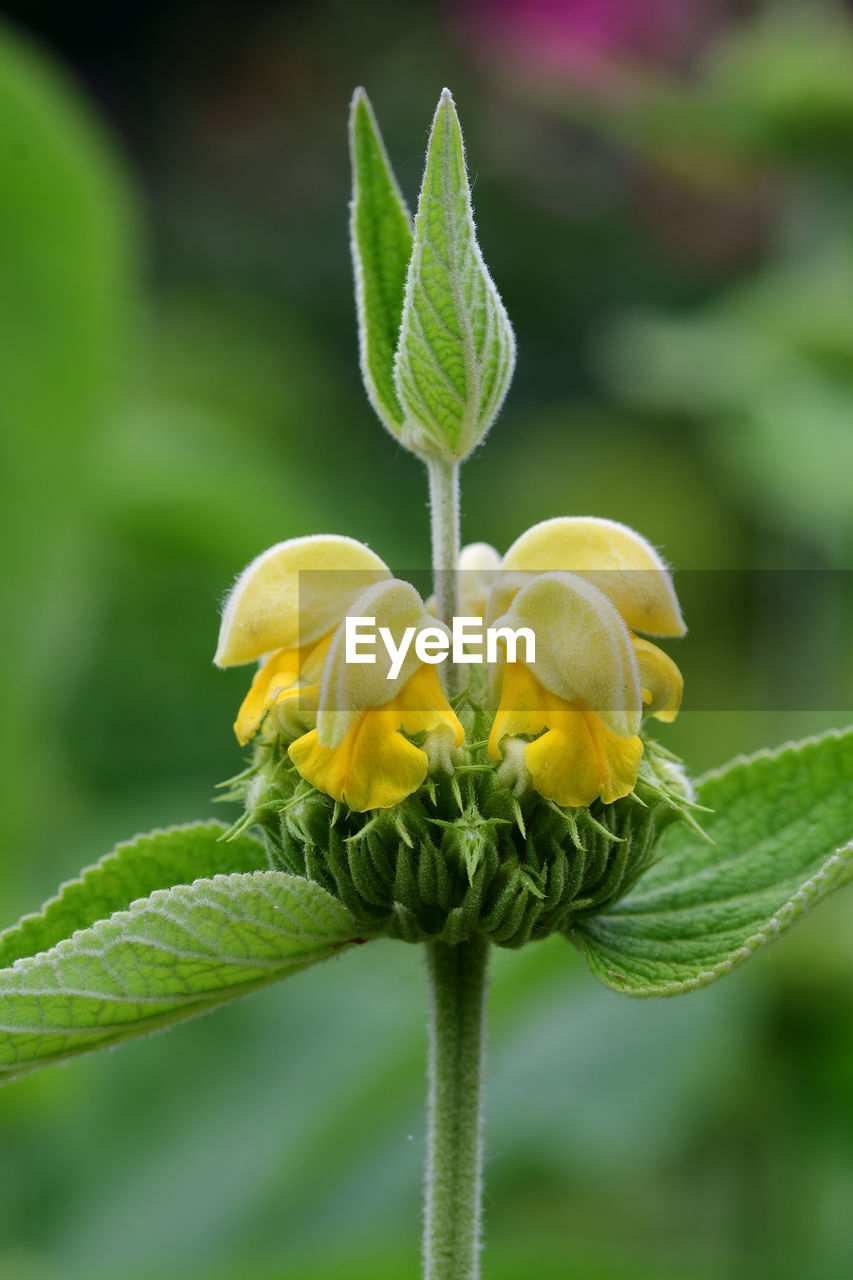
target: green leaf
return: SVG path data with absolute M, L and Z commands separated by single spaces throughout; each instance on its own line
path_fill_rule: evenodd
M 661 859 L 626 897 L 605 914 L 579 923 L 567 934 L 585 956 L 592 971 L 611 988 L 636 996 L 674 995 L 707 985 L 724 976 L 782 933 L 817 902 L 853 878 L 853 730 L 836 732 L 737 762 L 705 778 L 698 788 L 698 800 L 714 811 L 701 822 L 714 843 L 710 845 L 681 825 L 670 828 L 661 839 Z
M 228 829 L 221 824 L 211 821 L 155 831 L 118 845 L 115 850 L 81 873 L 78 878 L 63 885 L 56 897 L 47 902 L 39 913 L 26 916 L 18 924 L 0 934 L 0 970 L 21 958 L 45 951 L 75 932 L 130 906 L 132 902 L 155 891 L 222 874 L 268 869 L 269 862 L 262 842 L 245 835 L 227 842 L 222 839 Z
M 395 374 L 398 397 L 407 417 L 401 438 L 414 451 L 426 457 L 461 460 L 479 443 L 497 416 L 511 381 L 515 357 L 515 341 L 509 318 L 483 260 L 476 238 L 461 130 L 450 92 L 444 89 L 433 122 L 415 227 L 414 249 L 409 267 Z
M 394 384 L 393 365 L 400 330 L 407 270 L 412 250 L 413 238 L 410 215 L 392 170 L 370 102 L 362 88 L 354 94 L 350 117 L 350 150 L 353 179 L 350 228 L 358 317 L 361 372 L 370 403 L 387 429 L 398 438 L 404 417 Z
M 349 913 L 321 887 L 305 879 L 270 870 L 210 877 L 156 892 L 31 958 L 24 958 L 0 972 L 0 1079 L 8 1079 L 49 1064 L 146 1033 L 197 1014 L 331 956 L 344 945 L 359 940 Z

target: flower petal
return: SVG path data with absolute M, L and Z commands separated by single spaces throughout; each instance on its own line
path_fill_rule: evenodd
M 400 644 L 407 630 L 412 629 L 415 635 L 424 627 L 447 629 L 428 613 L 416 589 L 408 582 L 393 579 L 376 584 L 362 593 L 348 611 L 349 617 L 374 618 L 376 639 L 374 663 L 358 664 L 346 661 L 346 627 L 344 622 L 336 630 L 323 670 L 317 727 L 323 747 L 335 747 L 341 744 L 362 712 L 370 707 L 380 707 L 392 701 L 422 665 L 416 654 L 413 637 L 397 674 L 390 679 L 391 661 L 386 645 L 379 635 L 380 628 L 386 628 L 396 645 Z
M 289 754 L 301 775 L 313 786 L 358 812 L 376 808 L 387 808 L 399 803 L 419 787 L 426 777 L 428 766 L 428 755 L 392 728 L 387 708 L 370 708 L 360 715 L 340 745 L 333 748 L 320 746 L 317 729 L 291 743 Z
M 566 702 L 582 700 L 620 737 L 631 737 L 639 731 L 642 708 L 640 683 L 629 632 L 616 609 L 599 589 L 581 577 L 567 573 L 544 573 L 532 579 L 517 593 L 508 611 L 493 623 L 494 627 L 527 628 L 535 635 L 535 661 L 527 663 L 540 685 Z
M 299 738 L 315 726 L 320 689 L 319 684 L 300 683 L 280 692 L 273 703 L 266 724 L 278 735 L 289 740 Z
M 292 649 L 282 649 L 273 653 L 256 673 L 249 691 L 240 709 L 234 728 L 239 742 L 243 746 L 255 735 L 271 708 L 279 708 L 275 718 L 275 731 L 288 736 L 297 736 L 303 732 L 307 724 L 315 724 L 319 691 L 319 681 L 323 664 L 335 632 L 330 632 L 315 643 Z M 293 704 L 282 710 L 280 706 L 286 697 Z
M 304 655 L 302 650 L 296 648 L 277 650 L 258 671 L 239 710 L 234 730 L 240 744 L 244 745 L 253 737 L 278 694 L 293 685 L 298 678 L 301 660 Z
M 681 636 L 686 629 L 668 570 L 654 548 L 636 532 L 615 521 L 592 517 L 558 517 L 537 524 L 520 536 L 507 552 L 502 565 L 505 574 L 527 574 L 560 570 L 577 574 L 596 585 L 614 604 L 630 628 L 653 635 Z M 502 594 L 495 602 L 494 609 L 503 612 L 506 607 L 505 595 L 518 587 L 500 578 L 495 591 Z
M 495 759 L 501 756 L 501 744 L 506 737 L 541 735 L 525 747 L 524 757 L 534 788 L 543 797 L 565 807 L 588 805 L 597 798 L 608 804 L 630 793 L 635 785 L 644 746 L 638 736 L 622 737 L 613 734 L 596 714 L 581 701 L 567 702 L 541 686 L 530 671 L 521 663 L 506 666 L 501 701 L 489 741 L 489 752 Z
M 681 704 L 683 692 L 683 677 L 675 662 L 659 648 L 650 642 L 634 636 L 632 642 L 640 676 L 644 708 L 643 716 L 651 716 L 668 723 L 675 719 Z
M 542 731 L 551 696 L 542 687 L 527 667 L 521 663 L 505 664 L 501 695 L 488 743 L 489 754 L 495 759 L 500 759 L 501 753 L 500 744 L 506 736 L 532 736 Z
M 587 805 L 598 798 L 608 804 L 633 792 L 644 745 L 639 737 L 624 738 L 614 735 L 592 711 L 577 703 L 556 716 L 549 731 L 528 745 L 525 751 L 525 761 L 537 793 L 566 808 Z
M 405 733 L 413 736 L 423 732 L 429 733 L 444 732 L 452 739 L 453 746 L 458 747 L 462 744 L 465 734 L 464 728 L 450 705 L 440 683 L 435 666 L 422 665 L 389 706 L 398 715 L 399 725 Z
M 333 747 L 321 745 L 316 729 L 291 744 L 289 754 L 301 775 L 315 787 L 359 812 L 377 808 L 387 808 L 399 803 L 419 787 L 426 777 L 429 765 L 428 753 L 412 743 L 398 731 L 402 728 L 408 733 L 447 731 L 453 734 L 455 745 L 460 745 L 465 733 L 443 694 L 434 668 L 422 666 L 389 703 L 361 711 L 340 743 Z
M 390 576 L 390 571 L 380 558 L 355 539 L 334 535 L 321 535 L 292 539 L 275 545 L 251 562 L 239 577 L 225 602 L 215 662 L 220 668 L 250 662 L 271 651 L 305 646 L 334 627 L 368 585 Z

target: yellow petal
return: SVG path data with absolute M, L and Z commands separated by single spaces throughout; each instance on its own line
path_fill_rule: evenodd
M 234 729 L 240 745 L 245 745 L 255 733 L 278 693 L 294 684 L 298 677 L 300 664 L 304 652 L 298 648 L 277 650 L 256 673 L 249 691 L 240 708 Z
M 609 598 L 632 629 L 659 636 L 681 636 L 686 630 L 668 570 L 654 548 L 636 532 L 618 522 L 594 517 L 558 517 L 533 526 L 518 538 L 504 557 L 503 570 L 507 576 L 560 570 L 580 575 L 597 586 Z M 505 592 L 517 589 L 518 580 L 504 581 L 503 574 L 496 587 L 495 612 L 506 609 Z
M 632 641 L 640 675 L 645 716 L 653 716 L 668 723 L 675 719 L 681 704 L 683 689 L 683 677 L 675 662 L 657 646 L 639 637 L 633 637 Z
M 531 736 L 543 730 L 550 701 L 549 696 L 525 665 L 520 662 L 505 665 L 501 697 L 489 738 L 488 753 L 496 760 L 501 758 L 500 744 L 506 736 Z
M 335 636 L 335 629 L 312 644 L 305 646 L 302 651 L 305 655 L 300 665 L 300 681 L 319 685 L 322 675 L 323 667 L 330 648 Z
M 369 629 L 377 638 L 371 651 L 377 660 L 373 663 L 346 662 L 346 626 L 343 622 L 335 632 L 323 670 L 317 725 L 321 743 L 326 748 L 340 745 L 362 712 L 370 707 L 380 707 L 392 701 L 422 665 L 416 654 L 413 637 L 398 673 L 390 679 L 391 661 L 386 646 L 379 634 L 379 628 L 387 628 L 396 644 L 400 644 L 406 631 L 413 628 L 415 634 L 424 627 L 447 629 L 428 613 L 416 589 L 409 583 L 394 578 L 375 585 L 359 596 L 348 612 L 351 617 L 374 618 L 373 627 Z
M 339 745 L 332 747 L 321 746 L 317 730 L 312 731 L 290 745 L 289 754 L 300 774 L 315 787 L 359 812 L 393 806 L 415 791 L 426 778 L 429 762 L 427 753 L 399 733 L 401 728 L 410 733 L 448 729 L 453 733 L 458 746 L 465 733 L 443 694 L 434 668 L 422 667 L 389 704 L 365 709 L 358 716 Z
M 542 734 L 525 747 L 525 763 L 537 793 L 565 807 L 585 806 L 599 797 L 607 804 L 630 793 L 634 788 L 643 748 L 639 736 L 621 737 L 613 734 L 595 713 L 581 701 L 568 703 L 542 687 L 523 663 L 506 666 L 502 697 L 489 742 L 489 753 L 499 759 L 501 742 L 507 736 Z
M 292 539 L 275 545 L 258 557 L 241 574 L 230 593 L 224 607 L 215 663 L 222 668 L 252 661 L 273 650 L 295 648 L 310 643 L 333 628 L 367 586 L 391 575 L 385 563 L 364 545 L 348 537 L 325 535 Z
M 590 804 L 597 798 L 608 804 L 633 792 L 644 745 L 638 736 L 624 738 L 613 735 L 594 713 L 580 704 L 566 708 L 553 719 L 552 728 L 526 747 L 525 761 L 537 793 L 564 807 L 576 807 Z
M 420 786 L 427 774 L 428 758 L 425 752 L 389 728 L 385 708 L 371 708 L 361 714 L 340 746 L 329 748 L 320 746 L 317 729 L 291 743 L 289 754 L 301 775 L 314 787 L 358 812 L 376 808 L 389 808 L 403 800 Z
M 300 737 L 315 726 L 320 687 L 318 683 L 308 684 L 301 681 L 289 689 L 281 691 L 272 703 L 265 726 L 286 739 L 294 739 Z
M 567 573 L 541 573 L 520 589 L 507 612 L 492 624 L 497 628 L 527 628 L 535 636 L 535 662 L 526 661 L 540 685 L 566 702 L 583 701 L 619 736 L 629 737 L 639 731 L 642 707 L 639 678 L 629 632 L 619 613 L 603 593 L 583 577 Z M 520 643 L 519 652 L 524 655 L 524 642 Z
M 452 709 L 443 690 L 435 666 L 421 666 L 388 706 L 398 717 L 399 725 L 407 734 L 414 735 L 422 732 L 431 733 L 441 730 L 447 731 L 452 738 L 454 746 L 459 747 L 464 739 L 464 728 Z
M 282 649 L 272 654 L 256 673 L 249 691 L 240 709 L 234 728 L 239 742 L 243 746 L 254 736 L 270 709 L 288 698 L 296 701 L 285 710 L 276 714 L 275 731 L 292 736 L 302 733 L 309 722 L 315 723 L 319 692 L 319 681 L 323 663 L 335 633 L 331 632 L 318 641 L 295 649 Z

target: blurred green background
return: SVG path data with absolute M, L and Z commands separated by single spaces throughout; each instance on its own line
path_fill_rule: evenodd
M 510 400 L 484 451 L 464 467 L 464 537 L 506 547 L 529 523 L 558 513 L 603 514 L 639 528 L 682 570 L 721 570 L 711 608 L 693 589 L 686 711 L 664 737 L 698 771 L 750 750 L 853 720 L 835 675 L 850 670 L 848 571 L 853 529 L 853 10 L 844 4 L 637 0 L 465 0 L 444 4 L 127 3 L 64 7 L 10 3 L 0 39 L 0 396 L 4 489 L 0 520 L 4 582 L 2 923 L 36 907 L 62 880 L 136 830 L 212 814 L 213 784 L 240 768 L 231 725 L 247 677 L 212 669 L 218 603 L 237 570 L 272 541 L 314 531 L 341 531 L 367 541 L 398 568 L 421 566 L 428 555 L 424 477 L 374 420 L 359 383 L 347 237 L 346 111 L 353 86 L 367 85 L 407 197 L 416 200 L 428 122 L 442 85 L 453 88 L 466 132 L 481 243 L 515 324 L 521 356 Z M 701 1280 L 764 1276 L 834 1280 L 853 1269 L 849 1206 L 853 1192 L 853 901 L 848 892 L 727 983 L 680 1001 L 635 1003 L 598 989 L 568 946 L 555 940 L 496 958 L 491 1014 L 485 1276 L 494 1280 Z M 423 1140 L 424 980 L 418 950 L 381 942 L 171 1033 L 33 1077 L 0 1092 L 0 1280 L 267 1280 L 416 1277 Z M 813 645 L 785 627 L 805 606 L 795 593 L 772 626 L 758 615 L 744 659 L 760 670 L 771 654 L 789 685 L 779 704 L 742 701 L 716 657 L 721 624 L 752 569 L 809 571 Z M 690 684 L 720 693 L 690 710 Z

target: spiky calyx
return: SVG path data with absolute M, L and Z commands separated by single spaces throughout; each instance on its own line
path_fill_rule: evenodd
M 246 811 L 233 830 L 255 826 L 262 832 L 272 867 L 316 881 L 347 906 L 365 935 L 392 937 L 412 942 L 435 939 L 453 943 L 483 935 L 499 946 L 516 947 L 572 926 L 580 918 L 602 912 L 624 894 L 653 862 L 660 834 L 675 821 L 695 823 L 689 786 L 677 761 L 654 741 L 648 739 L 634 794 L 607 806 L 598 801 L 585 809 L 563 809 L 530 791 L 519 797 L 478 747 L 471 749 L 471 762 L 429 779 L 418 792 L 393 808 L 357 814 L 312 787 L 298 775 L 280 738 L 258 744 L 252 766 L 232 782 L 229 798 L 242 798 Z

